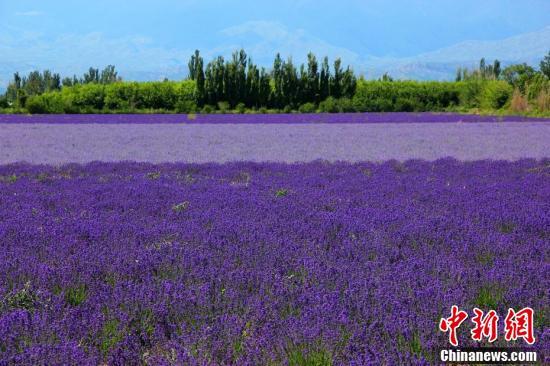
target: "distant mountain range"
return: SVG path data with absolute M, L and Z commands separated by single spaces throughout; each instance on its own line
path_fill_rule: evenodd
M 343 55 L 344 63 L 351 63 L 357 72 L 368 78 L 377 78 L 386 72 L 396 79 L 439 80 L 453 80 L 458 67 L 476 67 L 483 56 L 489 63 L 498 58 L 504 66 L 514 63 L 527 63 L 535 67 L 550 50 L 550 25 L 538 31 L 522 34 L 501 40 L 483 41 L 466 41 L 433 51 L 410 57 L 388 57 L 362 56 L 349 50 L 336 48 L 335 53 Z M 121 76 L 126 80 L 147 81 L 145 80 L 180 79 L 185 77 L 187 72 L 186 57 L 188 51 L 172 50 L 164 52 L 160 49 L 145 49 L 141 54 L 148 57 L 146 62 L 122 65 L 114 61 Z M 55 54 L 51 49 L 48 53 L 39 53 L 44 59 L 36 60 L 36 64 L 30 62 L 6 61 L 0 60 L 0 93 L 4 90 L 16 69 L 24 74 L 34 69 L 42 69 L 54 59 Z M 272 61 L 271 49 L 285 50 L 285 39 L 273 43 L 269 43 L 269 47 L 251 47 L 251 53 L 256 61 L 269 68 Z M 137 48 L 132 40 L 128 41 L 122 40 L 117 48 L 124 59 L 142 59 L 142 57 L 134 57 L 132 51 Z M 72 75 L 73 71 L 68 69 L 76 67 L 76 60 L 67 59 L 59 71 L 53 64 L 50 68 L 64 75 Z M 26 56 L 16 58 L 20 60 L 28 60 L 33 54 L 35 47 L 40 48 L 41 43 L 30 41 L 24 46 Z M 13 42 L 3 43 L 0 35 L 0 50 L 5 56 L 14 53 Z M 303 47 L 316 46 L 306 38 Z M 209 60 L 215 51 L 205 53 L 205 59 Z M 228 47 L 219 47 L 220 52 L 230 52 Z M 100 55 L 102 59 L 110 57 L 107 55 Z M 298 45 L 294 45 L 294 50 L 299 49 Z M 125 47 L 125 53 L 119 51 Z M 303 61 L 296 57 L 295 61 Z M 160 56 L 155 59 L 157 52 Z
M 519 35 L 501 40 L 491 41 L 467 41 L 437 50 L 412 57 L 402 58 L 379 58 L 371 57 L 363 60 L 358 68 L 367 77 L 377 77 L 385 72 L 396 78 L 418 79 L 449 80 L 454 78 L 458 67 L 476 67 L 483 56 L 489 63 L 498 58 L 503 65 L 525 62 L 536 67 L 542 59 L 550 50 L 550 25 L 539 31 Z

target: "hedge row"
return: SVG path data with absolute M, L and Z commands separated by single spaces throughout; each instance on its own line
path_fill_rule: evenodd
M 359 80 L 355 94 L 352 98 L 335 99 L 330 97 L 318 104 L 308 103 L 298 106 L 288 106 L 281 110 L 287 112 L 295 110 L 305 113 L 318 111 L 323 112 L 405 112 L 442 111 L 460 108 L 474 108 L 497 109 L 504 107 L 510 100 L 514 89 L 504 81 L 485 81 L 477 80 L 457 82 L 378 81 Z M 194 81 L 187 80 L 179 82 L 168 81 L 162 82 L 119 82 L 107 85 L 93 84 L 79 85 L 64 88 L 58 92 L 51 92 L 28 98 L 24 107 L 31 113 L 70 113 L 133 112 L 160 111 L 186 113 L 201 111 L 205 113 L 228 109 L 228 103 L 221 102 L 214 106 L 198 106 L 196 100 L 196 89 Z M 262 110 L 273 107 L 268 103 Z M 239 109 L 244 109 L 244 105 L 238 105 Z

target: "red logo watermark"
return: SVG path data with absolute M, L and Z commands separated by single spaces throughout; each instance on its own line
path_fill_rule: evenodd
M 505 338 L 508 342 L 517 340 L 521 338 L 531 346 L 535 341 L 533 326 L 534 313 L 533 309 L 526 307 L 516 312 L 510 308 L 504 321 L 505 329 Z M 498 325 L 499 317 L 495 310 L 491 310 L 485 314 L 481 309 L 473 308 L 474 315 L 471 319 L 474 325 L 470 332 L 472 340 L 481 341 L 486 337 L 490 344 L 498 338 Z M 441 318 L 439 325 L 439 329 L 443 332 L 449 332 L 449 341 L 451 345 L 457 347 L 458 343 L 457 330 L 468 317 L 468 313 L 459 309 L 455 304 L 451 308 L 451 315 L 447 318 Z

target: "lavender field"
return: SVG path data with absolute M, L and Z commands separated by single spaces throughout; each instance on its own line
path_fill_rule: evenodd
M 485 159 L 497 159 L 516 160 L 524 158 L 542 159 L 549 156 L 550 146 L 550 123 L 540 122 L 472 123 L 435 123 L 317 124 L 203 124 L 178 125 L 169 124 L 0 124 L 0 164 L 24 161 L 35 164 L 59 164 L 75 162 L 84 163 L 95 161 L 133 161 L 159 163 L 168 162 L 190 162 L 197 163 L 243 161 L 263 162 L 267 161 L 292 163 L 319 160 L 356 162 L 417 159 L 432 160 L 448 157 L 466 161 Z
M 0 124 L 8 123 L 13 124 L 31 123 L 48 124 L 179 124 L 310 124 L 314 123 L 333 124 L 343 124 L 356 123 L 360 124 L 385 123 L 469 123 L 522 122 L 550 122 L 550 118 L 543 118 L 520 116 L 503 116 L 421 112 L 417 113 L 403 112 L 370 113 L 301 113 L 287 114 L 283 113 L 269 114 L 138 114 L 54 114 L 39 115 L 0 114 Z
M 534 308 L 534 347 L 542 357 L 550 351 L 549 303 L 550 274 L 550 124 L 544 121 L 463 121 L 424 113 L 425 124 L 414 115 L 393 115 L 397 123 L 385 123 L 383 114 L 349 124 L 337 118 L 308 123 L 277 117 L 253 126 L 248 115 L 227 124 L 213 118 L 207 123 L 175 123 L 175 115 L 159 120 L 146 115 L 132 120 L 90 116 L 70 120 L 65 116 L 0 116 L 0 365 L 350 365 L 400 365 L 437 363 L 437 347 L 448 347 L 448 335 L 437 329 L 440 318 L 448 315 L 452 304 L 470 312 L 474 307 L 505 314 L 508 308 Z M 525 346 L 524 341 L 505 342 L 503 318 L 495 346 Z M 475 346 L 465 325 L 459 331 L 460 347 Z
M 473 306 L 505 312 L 508 307 L 531 306 L 535 311 L 535 347 L 542 352 L 550 348 L 548 319 L 550 196 L 550 161 L 542 160 L 460 162 L 451 158 L 433 162 L 335 163 L 316 162 L 292 165 L 273 163 L 190 164 L 96 163 L 85 165 L 71 164 L 58 167 L 17 164 L 0 166 L 0 239 L 2 246 L 0 253 L 0 364 L 240 364 L 320 364 L 424 364 L 434 362 L 436 347 L 447 345 L 447 335 L 437 331 L 437 324 L 454 303 L 470 310 Z M 465 326 L 458 332 L 461 346 L 471 344 Z

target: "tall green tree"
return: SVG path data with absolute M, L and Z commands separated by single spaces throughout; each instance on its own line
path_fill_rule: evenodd
M 94 68 L 90 67 L 88 71 L 84 74 L 83 78 L 83 82 L 84 84 L 95 83 L 99 83 L 100 77 L 99 73 L 99 69 Z
M 198 76 L 198 65 L 200 61 L 202 58 L 200 55 L 200 51 L 195 49 L 195 53 L 191 56 L 189 63 L 188 61 L 188 78 L 191 80 L 196 80 Z
M 348 98 L 352 98 L 355 93 L 357 84 L 357 80 L 354 73 L 352 69 L 348 66 L 346 70 L 343 74 L 341 82 L 341 95 Z
M 338 58 L 334 61 L 334 70 L 333 74 L 330 79 L 330 95 L 334 97 L 335 98 L 340 98 L 342 94 L 342 84 L 343 72 L 341 64 L 341 60 L 342 59 Z
M 121 80 L 121 79 L 118 75 L 118 73 L 114 65 L 107 65 L 101 72 L 99 78 L 99 82 L 102 84 L 109 84 L 117 82 Z
M 521 92 L 525 92 L 526 86 L 534 77 L 536 74 L 536 70 L 532 67 L 524 63 L 522 64 L 517 64 L 511 65 L 507 67 L 502 71 L 502 78 L 515 87 L 520 89 Z
M 550 78 L 550 50 L 548 53 L 540 63 L 540 70 L 549 80 Z
M 501 64 L 499 60 L 497 59 L 495 59 L 493 65 L 493 74 L 495 79 L 499 79 L 502 69 L 501 71 Z
M 253 64 L 252 60 L 249 60 L 246 80 L 246 97 L 245 101 L 246 106 L 251 107 L 256 107 L 256 108 L 260 106 L 260 95 L 259 97 L 260 89 L 260 72 L 257 66 Z
M 265 68 L 261 68 L 260 73 L 260 77 L 258 97 L 258 105 L 261 107 L 267 107 L 270 99 L 271 93 L 271 78 L 270 73 L 265 70 Z
M 319 88 L 320 100 L 325 100 L 330 94 L 330 69 L 329 64 L 328 57 L 324 57 L 321 68 L 320 77 Z
M 318 63 L 316 58 L 314 54 L 310 52 L 307 56 L 308 61 L 307 72 L 307 78 L 306 89 L 307 101 L 312 102 L 318 103 L 321 99 L 320 94 L 320 77 L 318 67 Z
M 299 81 L 297 72 L 296 68 L 293 63 L 292 58 L 289 57 L 285 63 L 284 61 L 282 67 L 283 73 L 282 93 L 283 95 L 283 106 L 291 106 L 296 101 L 298 93 L 300 92 L 299 87 Z
M 273 104 L 276 108 L 282 108 L 284 105 L 284 91 L 283 93 L 284 77 L 283 62 L 281 57 L 278 52 L 274 61 L 272 73 L 273 80 L 274 84 L 274 88 L 272 100 Z

